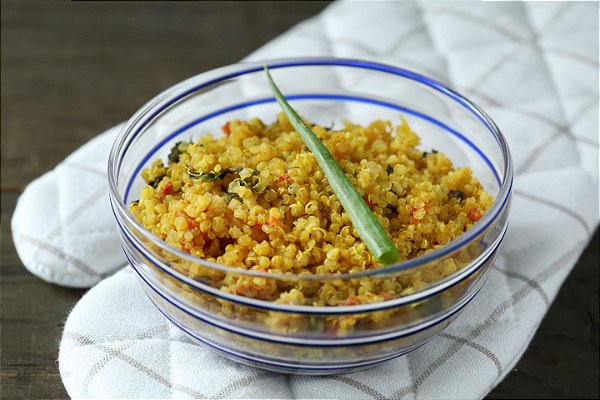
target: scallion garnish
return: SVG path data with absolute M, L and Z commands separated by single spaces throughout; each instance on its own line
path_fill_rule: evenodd
M 333 190 L 360 236 L 362 240 L 375 258 L 382 264 L 390 264 L 399 261 L 399 253 L 379 222 L 374 215 L 356 189 L 348 179 L 331 154 L 316 135 L 304 122 L 297 113 L 288 103 L 274 82 L 266 65 L 265 70 L 272 91 L 288 120 L 300 135 L 307 146 L 314 155 Z

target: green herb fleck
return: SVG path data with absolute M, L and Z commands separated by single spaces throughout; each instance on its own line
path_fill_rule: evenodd
M 423 151 L 422 156 L 422 158 L 425 158 L 429 154 L 427 151 Z M 432 149 L 431 152 L 431 154 L 438 154 L 438 151 L 436 149 Z
M 389 204 L 385 207 L 395 216 L 397 216 L 399 214 L 396 207 L 390 204 Z
M 464 197 L 464 192 L 459 190 L 457 190 L 452 192 L 453 197 L 459 200 L 460 201 L 462 201 Z
M 229 174 L 239 173 L 242 168 L 240 167 L 231 167 L 233 168 L 228 168 L 218 171 L 214 171 L 203 173 L 199 171 L 195 171 L 188 168 L 187 171 L 188 174 L 191 178 L 198 179 L 205 182 L 212 182 L 217 181 L 222 179 Z
M 257 182 L 251 186 L 251 190 L 255 193 L 259 194 L 263 193 L 266 189 L 266 187 L 262 184 L 259 182 Z
M 160 175 L 150 182 L 148 182 L 148 185 L 152 186 L 155 190 L 157 188 L 160 182 L 161 182 L 165 175 Z
M 242 202 L 242 200 L 239 195 L 238 195 L 235 193 L 231 193 L 226 190 L 224 190 L 224 193 L 228 201 L 230 201 L 233 199 L 235 199 L 241 202 Z
M 176 163 L 178 162 L 180 157 L 181 151 L 178 146 L 183 142 L 179 141 L 175 145 L 171 150 L 168 156 L 168 159 L 169 163 Z

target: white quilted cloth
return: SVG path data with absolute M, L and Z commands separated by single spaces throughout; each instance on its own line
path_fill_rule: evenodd
M 336 2 L 321 14 L 301 24 L 251 55 L 250 60 L 296 56 L 333 56 L 371 59 L 412 69 L 446 82 L 472 98 L 489 112 L 506 135 L 515 160 L 517 174 L 511 216 L 511 225 L 496 263 L 482 292 L 443 334 L 415 352 L 363 372 L 333 377 L 295 377 L 266 372 L 232 363 L 196 345 L 166 322 L 148 301 L 128 268 L 99 283 L 80 300 L 67 320 L 60 348 L 60 372 L 68 392 L 72 397 L 147 398 L 193 397 L 198 398 L 409 398 L 482 398 L 508 373 L 522 355 L 559 288 L 589 240 L 598 223 L 598 3 L 532 3 L 520 2 L 478 3 Z M 63 285 L 90 287 L 124 265 L 109 207 L 105 171 L 109 148 L 118 127 L 99 136 L 28 187 L 17 205 L 12 226 L 18 252 L 27 268 L 44 279 Z

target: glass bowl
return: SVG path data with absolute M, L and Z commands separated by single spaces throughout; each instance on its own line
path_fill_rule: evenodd
M 164 316 L 194 340 L 236 361 L 272 371 L 306 374 L 330 374 L 354 371 L 403 355 L 423 345 L 450 324 L 476 295 L 484 283 L 507 228 L 513 174 L 512 163 L 505 139 L 492 119 L 469 100 L 440 83 L 408 70 L 367 61 L 329 58 L 303 58 L 237 64 L 202 73 L 168 89 L 143 106 L 124 126 L 111 151 L 108 167 L 111 203 L 125 253 L 148 297 Z M 455 167 L 468 166 L 494 199 L 490 210 L 464 234 L 443 247 L 404 262 L 358 273 L 331 275 L 292 275 L 250 271 L 209 262 L 169 246 L 142 226 L 127 209 L 144 185 L 139 172 L 158 157 L 165 159 L 176 142 L 211 133 L 217 137 L 228 120 L 257 117 L 271 122 L 280 110 L 269 89 L 263 68 L 267 64 L 276 81 L 292 105 L 307 119 L 324 126 L 348 119 L 355 123 L 368 123 L 376 119 L 398 122 L 401 114 L 420 137 L 422 150 L 439 149 L 451 159 Z M 221 290 L 218 283 L 224 279 L 233 279 L 249 284 L 271 285 L 283 291 L 298 288 L 311 291 L 350 285 L 355 288 L 366 287 L 377 296 L 377 289 L 399 282 L 422 282 L 410 293 L 382 296 L 374 303 L 332 307 L 303 304 L 283 304 Z M 187 277 L 191 270 L 195 279 Z

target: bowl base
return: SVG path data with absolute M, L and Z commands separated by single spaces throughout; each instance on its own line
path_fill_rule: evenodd
M 172 321 L 171 322 L 196 343 L 211 351 L 232 361 L 245 365 L 267 371 L 272 372 L 294 375 L 320 376 L 331 375 L 346 374 L 369 369 L 387 361 L 406 355 L 426 344 L 431 338 L 410 348 L 401 351 L 377 360 L 371 360 L 365 363 L 360 363 L 353 365 L 343 365 L 337 366 L 331 365 L 327 366 L 319 365 L 284 363 L 286 364 L 274 363 L 269 360 L 262 360 L 245 355 L 241 355 L 224 349 L 217 345 L 208 342 L 204 339 L 200 339 L 183 329 L 177 324 Z

